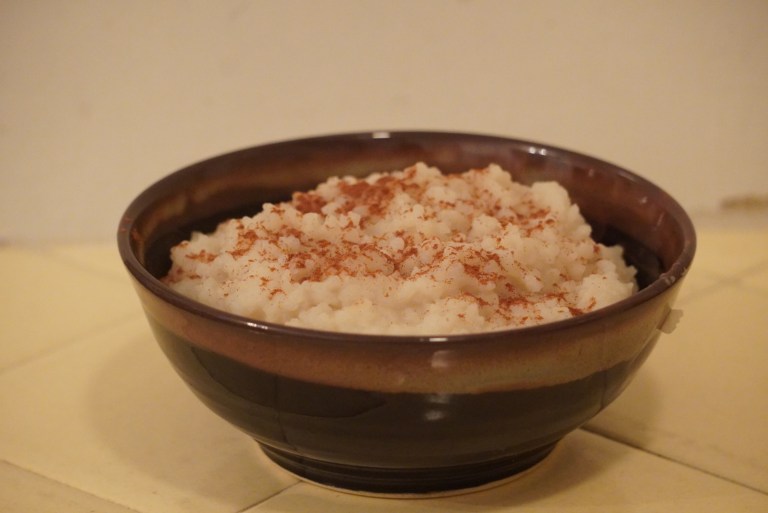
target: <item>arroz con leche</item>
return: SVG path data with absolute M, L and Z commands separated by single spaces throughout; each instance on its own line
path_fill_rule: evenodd
M 535 325 L 576 316 L 621 300 L 636 291 L 635 270 L 623 261 L 621 246 L 605 247 L 591 238 L 591 230 L 564 188 L 555 182 L 541 182 L 528 186 L 515 182 L 509 173 L 494 165 L 457 174 L 443 174 L 439 169 L 418 163 L 403 170 L 373 174 L 365 178 L 333 177 L 309 192 L 295 192 L 290 202 L 266 204 L 257 215 L 225 221 L 211 234 L 198 233 L 171 249 L 172 266 L 164 281 L 176 291 L 218 309 L 272 323 L 332 331 L 398 335 L 440 335 L 490 331 Z

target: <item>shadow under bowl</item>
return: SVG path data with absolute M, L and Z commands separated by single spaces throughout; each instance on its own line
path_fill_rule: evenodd
M 157 341 L 182 379 L 209 408 L 257 440 L 271 459 L 300 477 L 323 484 L 366 493 L 426 493 L 478 487 L 516 474 L 541 461 L 561 438 L 597 414 L 619 395 L 655 345 L 695 252 L 694 225 L 677 202 L 657 186 L 624 169 L 592 157 L 538 143 L 485 135 L 435 132 L 372 132 L 308 138 L 259 146 L 212 158 L 177 171 L 148 188 L 129 205 L 118 227 L 118 245 Z M 360 335 L 293 328 L 240 317 L 198 303 L 172 291 L 160 281 L 170 267 L 169 248 L 190 236 L 192 230 L 209 231 L 224 219 L 257 213 L 263 203 L 289 200 L 292 192 L 308 190 L 335 174 L 360 176 L 407 167 L 420 160 L 450 173 L 497 163 L 524 184 L 554 179 L 566 188 L 593 229 L 593 237 L 604 244 L 623 244 L 627 261 L 638 269 L 639 291 L 631 297 L 595 312 L 541 326 L 477 334 L 433 337 Z

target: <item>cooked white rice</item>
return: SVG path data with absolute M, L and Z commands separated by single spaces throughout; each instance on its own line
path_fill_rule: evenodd
M 171 250 L 172 267 L 165 281 L 178 292 L 218 309 L 269 322 L 325 330 L 363 333 L 440 335 L 495 330 L 540 324 L 590 312 L 631 295 L 636 289 L 633 268 L 624 264 L 621 247 L 607 247 L 592 240 L 589 227 L 563 187 L 554 182 L 540 182 L 528 187 L 513 181 L 510 174 L 495 165 L 459 174 L 443 174 L 437 169 L 420 163 L 401 171 L 374 174 L 364 179 L 333 177 L 310 192 L 294 194 L 291 202 L 265 205 L 258 215 L 225 221 L 210 235 L 197 233 Z

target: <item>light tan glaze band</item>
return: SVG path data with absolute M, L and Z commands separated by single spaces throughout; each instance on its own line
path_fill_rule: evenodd
M 584 317 L 584 322 L 568 328 L 572 336 L 565 340 L 555 322 L 544 328 L 538 327 L 484 335 L 475 340 L 419 341 L 377 340 L 373 337 L 348 337 L 341 341 L 316 337 L 317 332 L 308 331 L 308 335 L 262 336 L 260 328 L 246 329 L 239 325 L 225 325 L 201 315 L 183 315 L 176 307 L 157 298 L 137 283 L 136 288 L 150 317 L 170 332 L 198 347 L 209 350 L 265 372 L 299 380 L 339 387 L 393 393 L 401 392 L 430 394 L 520 390 L 566 383 L 586 377 L 637 357 L 647 345 L 655 342 L 670 310 L 680 284 L 680 279 L 673 287 L 629 310 L 607 319 L 598 311 Z

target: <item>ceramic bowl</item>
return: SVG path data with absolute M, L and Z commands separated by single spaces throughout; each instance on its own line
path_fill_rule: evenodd
M 119 249 L 156 338 L 175 370 L 205 405 L 256 440 L 271 459 L 302 478 L 333 487 L 374 494 L 416 494 L 473 488 L 504 479 L 539 463 L 565 435 L 595 416 L 621 393 L 651 351 L 664 327 L 695 251 L 695 232 L 689 217 L 675 200 L 650 182 L 618 166 L 574 152 L 532 142 L 475 134 L 383 131 L 317 137 L 258 146 L 212 158 L 177 171 L 148 188 L 131 203 L 119 225 Z M 332 175 L 361 175 L 407 167 L 419 160 L 452 173 L 497 162 L 520 182 L 558 180 L 570 193 L 601 243 L 624 245 L 626 259 L 638 269 L 639 292 L 621 302 L 574 318 L 534 327 L 468 335 L 426 337 L 357 335 L 293 328 L 240 317 L 197 303 L 172 291 L 159 280 L 170 269 L 169 249 L 196 230 L 210 231 L 223 219 L 257 213 L 262 203 L 288 200 L 293 191 L 309 190 Z

